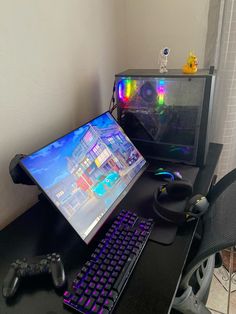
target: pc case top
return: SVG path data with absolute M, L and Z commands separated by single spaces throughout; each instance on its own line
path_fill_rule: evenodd
M 151 158 L 183 163 L 200 166 L 204 164 L 206 155 L 208 148 L 208 131 L 214 82 L 214 74 L 209 74 L 209 70 L 200 70 L 195 74 L 182 74 L 180 70 L 169 70 L 169 73 L 162 74 L 157 70 L 133 69 L 122 72 L 116 75 L 116 95 L 118 119 L 121 126 L 144 156 L 149 159 Z

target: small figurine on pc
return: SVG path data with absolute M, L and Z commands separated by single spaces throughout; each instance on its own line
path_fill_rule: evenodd
M 196 55 L 191 52 L 189 52 L 189 56 L 188 57 L 186 65 L 185 63 L 182 69 L 183 73 L 188 74 L 195 73 L 197 72 L 197 68 L 198 62 Z
M 170 52 L 170 49 L 167 47 L 166 47 L 160 50 L 159 58 L 160 68 L 160 73 L 164 73 L 168 72 L 167 68 L 168 56 Z

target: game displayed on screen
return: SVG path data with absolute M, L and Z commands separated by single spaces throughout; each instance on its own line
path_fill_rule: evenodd
M 139 152 L 130 141 L 111 114 L 107 112 L 68 134 L 43 148 L 35 152 L 21 160 L 21 164 L 66 218 L 85 242 L 89 242 L 100 224 L 105 215 L 109 210 L 117 199 L 143 168 L 146 162 Z

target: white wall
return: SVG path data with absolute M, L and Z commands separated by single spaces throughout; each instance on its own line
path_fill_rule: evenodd
M 114 73 L 120 70 L 118 63 L 120 59 L 117 55 L 116 42 L 121 34 L 121 27 L 116 28 L 117 11 L 124 1 L 105 0 L 0 0 L 0 148 L 0 229 L 35 202 L 37 198 L 36 188 L 13 184 L 8 173 L 9 162 L 16 153 L 29 153 L 66 133 L 98 113 L 107 109 L 111 95 Z M 121 15 L 119 21 L 123 20 Z
M 170 48 L 171 50 L 168 60 L 168 68 L 181 68 L 186 61 L 187 55 L 191 49 L 195 52 L 199 60 L 199 67 L 203 67 L 204 61 L 205 44 L 207 29 L 207 20 L 209 4 L 209 0 L 199 0 L 197 1 L 191 0 L 126 0 L 126 17 L 127 19 L 125 35 L 126 57 L 126 62 L 125 66 L 128 68 L 159 68 L 158 59 L 160 49 L 166 46 Z
M 29 153 L 66 133 L 92 117 L 108 108 L 115 73 L 128 68 L 149 68 L 158 67 L 157 59 L 160 48 L 167 45 L 171 48 L 169 67 L 180 67 L 185 61 L 190 47 L 198 55 L 201 67 L 203 61 L 209 0 L 188 1 L 183 0 L 37 0 L 0 0 L 0 148 L 0 229 L 37 201 L 37 192 L 35 188 L 13 184 L 8 173 L 9 162 L 16 153 Z

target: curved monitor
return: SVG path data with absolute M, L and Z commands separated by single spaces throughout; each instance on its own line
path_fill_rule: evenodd
M 109 112 L 108 111 L 75 130 L 22 159 L 20 165 L 30 176 L 69 222 L 83 240 L 88 244 L 114 209 L 146 167 L 146 161 L 135 147 Z

